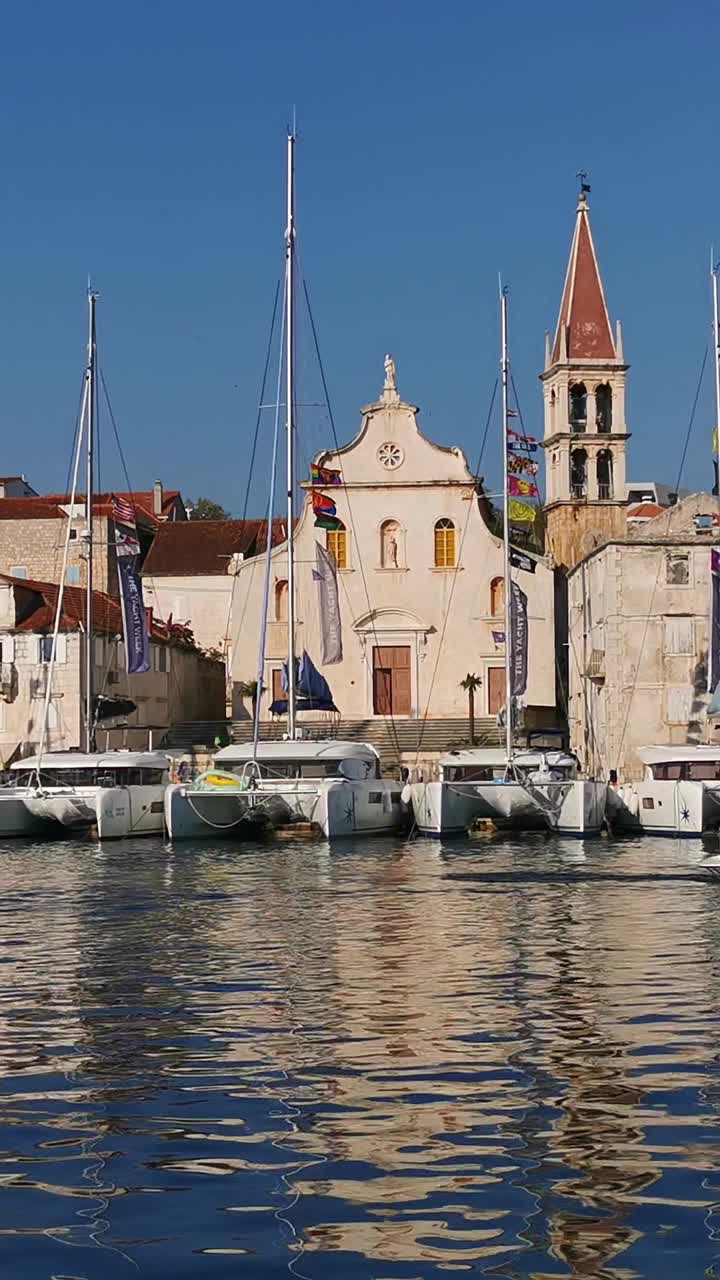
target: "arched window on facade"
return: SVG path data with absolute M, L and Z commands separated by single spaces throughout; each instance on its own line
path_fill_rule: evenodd
M 572 384 L 569 389 L 569 418 L 570 424 L 575 431 L 585 431 L 587 423 L 587 391 L 583 382 Z
M 335 530 L 326 530 L 326 549 L 334 558 L 338 569 L 346 569 L 349 565 L 348 542 L 347 530 L 342 522 L 338 522 L 338 528 Z
M 434 529 L 434 562 L 436 567 L 445 568 L 456 567 L 456 530 L 453 522 L 445 517 L 436 522 Z
M 490 614 L 495 617 L 504 615 L 505 601 L 505 585 L 503 577 L 499 576 L 492 579 L 490 585 Z
M 597 454 L 596 470 L 598 493 L 598 499 L 610 499 L 613 495 L 613 466 L 612 451 L 609 449 L 603 449 Z
M 612 431 L 612 390 L 609 383 L 597 385 L 595 392 L 595 417 L 596 431 L 600 433 Z
M 275 584 L 274 593 L 274 611 L 275 621 L 280 622 L 286 622 L 288 619 L 288 584 L 287 580 L 277 580 Z
M 587 497 L 587 454 L 584 448 L 573 449 L 570 455 L 570 478 L 571 496 L 575 499 L 583 499 Z
M 399 522 L 393 519 L 383 521 L 380 532 L 381 536 L 381 567 L 386 568 L 401 568 L 401 532 Z

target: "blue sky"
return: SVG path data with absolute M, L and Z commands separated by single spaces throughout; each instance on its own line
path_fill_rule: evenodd
M 147 488 L 156 477 L 190 495 L 202 492 L 241 512 L 273 292 L 283 259 L 285 127 L 294 102 L 298 112 L 298 216 L 300 243 L 340 436 L 349 439 L 358 428 L 358 409 L 380 391 L 384 351 L 394 354 L 402 396 L 421 406 L 424 431 L 441 443 L 462 444 L 474 464 L 497 366 L 497 271 L 511 284 L 512 363 L 527 427 L 541 432 L 539 383 L 545 329 L 555 322 L 573 222 L 578 167 L 591 170 L 593 227 L 612 318 L 621 317 L 629 361 L 630 477 L 675 480 L 703 352 L 710 336 L 709 243 L 720 243 L 716 53 L 720 12 L 713 3 L 554 4 L 414 1 L 253 5 L 224 2 L 42 3 L 4 7 L 0 67 L 3 132 L 0 214 L 0 412 L 3 473 L 25 472 L 40 492 L 63 486 L 84 355 L 87 272 L 98 286 L 101 356 L 134 487 Z M 711 366 L 709 362 L 683 484 L 708 487 L 712 411 Z M 305 410 L 301 457 L 331 441 L 321 409 Z M 301 343 L 301 395 L 310 402 L 320 397 L 306 334 Z M 107 432 L 102 449 L 101 482 L 118 488 L 122 478 Z M 481 467 L 491 484 L 497 479 L 496 430 Z M 260 466 L 250 511 L 262 511 L 266 489 Z M 268 417 L 262 456 L 270 450 Z

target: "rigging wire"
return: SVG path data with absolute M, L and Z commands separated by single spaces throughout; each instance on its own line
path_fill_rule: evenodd
M 263 370 L 250 458 L 241 518 L 241 532 L 244 532 L 246 521 L 263 409 L 277 315 L 281 281 L 278 277 L 275 288 L 268 341 Z M 227 640 L 230 635 L 233 604 L 238 575 L 234 572 L 232 582 L 225 627 L 225 656 L 227 661 Z M 272 544 L 272 512 L 266 532 L 266 549 Z M 252 581 L 252 573 L 248 587 L 248 594 Z
M 649 629 L 654 601 L 659 582 L 660 574 L 664 564 L 664 559 L 661 554 L 658 559 L 657 571 L 647 611 L 641 643 L 639 649 L 634 675 L 627 700 L 625 717 L 615 760 L 615 768 L 619 768 L 620 761 L 634 696 L 636 690 L 641 660 Z M 695 418 L 708 356 L 708 348 L 706 345 L 703 357 L 686 433 L 676 482 L 675 491 L 679 490 Z M 668 522 L 668 538 L 674 513 L 677 508 L 672 508 Z
M 432 695 L 443 649 L 444 638 L 449 620 L 455 589 L 462 560 L 462 554 L 471 515 L 475 505 L 473 501 L 469 502 L 453 574 L 443 623 L 438 640 L 436 656 L 428 691 L 424 712 L 419 725 L 415 761 L 416 767 L 419 756 L 425 727 L 428 717 Z M 475 480 L 478 478 L 486 444 L 498 388 L 498 381 L 496 377 L 491 398 L 475 472 Z
M 317 359 L 336 453 L 341 451 L 323 363 L 306 280 L 302 274 L 302 285 Z M 346 486 L 345 493 L 351 530 L 354 541 L 358 549 L 358 564 L 374 641 L 376 647 L 381 648 L 375 624 L 363 559 L 360 553 L 360 545 L 357 535 L 349 492 Z M 386 727 L 390 728 L 397 760 L 399 765 L 401 753 L 396 723 L 391 709 L 390 714 L 382 712 Z M 370 659 L 364 654 L 364 660 L 371 673 Z

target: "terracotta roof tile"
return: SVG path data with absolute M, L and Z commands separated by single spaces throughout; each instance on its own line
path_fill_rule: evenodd
M 112 497 L 116 496 L 124 499 L 134 505 L 138 522 L 153 528 L 161 526 L 175 509 L 178 500 L 182 501 L 179 491 L 167 490 L 163 496 L 163 521 L 155 516 L 153 510 L 153 492 L 149 491 L 132 494 L 118 491 L 93 495 L 93 515 L 112 517 Z M 71 495 L 58 493 L 36 497 L 0 498 L 0 519 L 56 519 L 65 516 L 60 507 L 70 504 Z M 76 505 L 84 504 L 85 494 L 75 494 Z
M 20 595 L 16 597 L 17 607 L 15 630 L 27 632 L 46 632 L 53 629 L 58 597 L 59 585 L 0 574 L 0 582 L 22 589 Z M 96 591 L 93 595 L 93 632 L 115 635 L 122 635 L 122 617 L 118 600 L 102 592 Z M 78 630 L 85 617 L 85 589 L 66 585 L 63 594 L 63 606 L 60 630 L 66 632 Z M 153 620 L 152 631 L 153 640 L 162 641 L 167 639 L 167 633 L 162 624 Z
M 143 567 L 143 576 L 178 576 L 223 575 L 227 574 L 231 558 L 238 553 L 248 558 L 265 550 L 267 521 L 263 519 L 208 521 L 203 520 L 173 522 L 160 525 Z M 278 545 L 286 540 L 287 522 L 278 518 L 272 520 L 272 546 Z

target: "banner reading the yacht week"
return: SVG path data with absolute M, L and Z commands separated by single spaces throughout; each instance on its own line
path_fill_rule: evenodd
M 511 581 L 511 688 L 513 697 L 518 697 L 524 694 L 527 688 L 528 656 L 528 637 L 527 596 L 515 581 Z
M 141 579 L 136 569 L 136 557 L 119 554 L 117 558 L 117 568 L 120 590 L 121 608 L 126 656 L 126 669 L 128 674 L 143 673 L 150 670 L 149 640 L 146 614 L 144 604 Z
M 708 689 L 712 696 L 708 709 L 708 714 L 716 715 L 720 713 L 720 552 L 712 548 L 710 556 L 711 597 L 710 642 L 709 648 L 710 654 L 708 677 Z
M 342 635 L 336 562 L 334 558 L 316 541 L 316 567 L 313 571 L 313 577 L 318 584 L 319 594 L 322 651 L 322 663 L 326 665 L 341 662 L 343 658 Z

